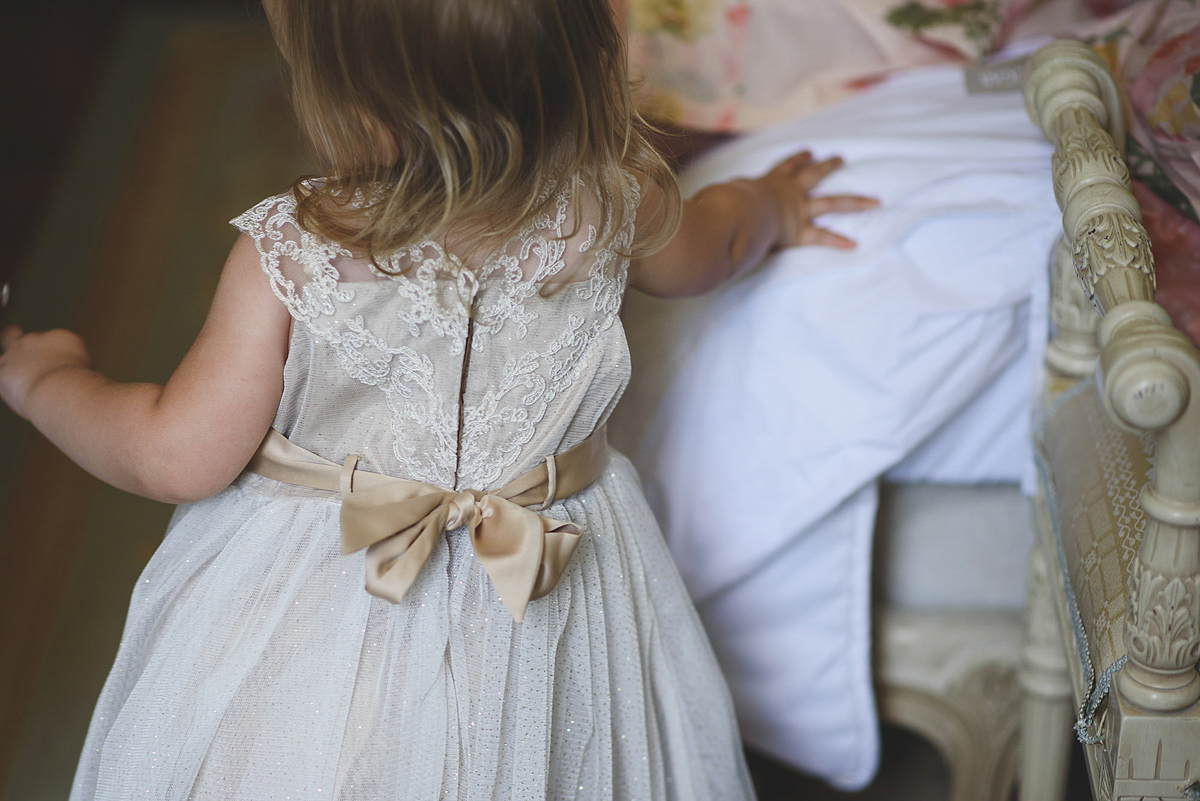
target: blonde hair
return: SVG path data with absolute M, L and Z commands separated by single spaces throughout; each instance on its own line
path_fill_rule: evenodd
M 665 210 L 640 231 L 634 256 L 659 248 L 673 235 L 679 216 L 679 189 L 669 168 L 648 141 L 649 126 L 637 115 L 630 96 L 623 40 L 612 17 L 609 0 L 273 0 L 275 34 L 292 70 L 295 106 L 301 124 L 324 162 L 324 181 L 299 181 L 293 186 L 302 227 L 374 257 L 391 253 L 432 233 L 464 233 L 499 242 L 513 235 L 554 201 L 554 190 L 579 177 L 595 195 L 604 221 L 599 243 L 607 243 L 637 211 L 626 203 L 628 173 L 644 188 L 652 184 L 666 199 Z

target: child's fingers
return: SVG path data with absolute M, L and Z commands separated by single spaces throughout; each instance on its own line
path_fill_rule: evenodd
M 778 166 L 782 168 L 792 168 L 801 167 L 810 164 L 814 158 L 810 150 L 804 150 L 784 159 Z
M 844 160 L 840 157 L 833 157 L 821 161 L 812 163 L 803 168 L 797 176 L 804 188 L 809 191 L 832 173 L 844 165 Z
M 836 232 L 817 226 L 808 226 L 803 230 L 799 245 L 811 245 L 826 246 L 845 250 L 854 249 L 857 243 L 853 240 Z
M 806 150 L 792 155 L 779 162 L 772 167 L 767 175 L 768 179 L 775 178 L 781 178 L 787 180 L 793 180 L 800 176 L 811 165 L 813 157 L 811 152 Z
M 878 207 L 880 203 L 879 198 L 855 195 L 832 195 L 813 197 L 809 203 L 809 212 L 812 217 L 828 213 L 846 213 L 870 210 Z

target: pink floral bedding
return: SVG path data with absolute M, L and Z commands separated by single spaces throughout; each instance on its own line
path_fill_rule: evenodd
M 643 107 L 651 117 L 678 127 L 715 132 L 748 131 L 813 110 L 901 68 L 949 62 L 963 63 L 995 51 L 1006 43 L 1015 26 L 1039 0 L 613 0 L 626 25 L 633 73 L 643 79 Z
M 1200 4 L 1195 0 L 1141 0 L 1077 32 L 1080 38 L 1092 43 L 1109 63 L 1124 92 L 1129 131 L 1126 159 L 1134 182 L 1134 192 L 1143 208 L 1143 222 L 1152 240 L 1158 283 L 1157 301 L 1170 313 L 1175 324 L 1200 345 L 1200 128 Z

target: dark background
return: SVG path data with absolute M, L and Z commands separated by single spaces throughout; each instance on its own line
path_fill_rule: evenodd
M 148 6 L 174 6 L 227 11 L 262 20 L 259 0 L 0 0 L 0 155 L 6 185 L 0 195 L 0 282 L 15 282 L 72 147 L 124 20 L 133 9 Z

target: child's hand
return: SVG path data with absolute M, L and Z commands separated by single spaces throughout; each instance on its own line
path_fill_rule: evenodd
M 821 245 L 850 250 L 856 246 L 854 241 L 842 235 L 814 224 L 813 219 L 822 214 L 833 212 L 857 212 L 875 208 L 880 204 L 877 198 L 855 195 L 811 196 L 811 192 L 825 177 L 843 165 L 843 159 L 836 157 L 817 162 L 809 151 L 805 151 L 785 159 L 758 180 L 770 191 L 779 207 L 782 225 L 776 249 L 804 245 Z
M 814 218 L 824 213 L 864 211 L 880 205 L 876 198 L 856 195 L 811 196 L 811 192 L 823 179 L 843 164 L 839 157 L 816 162 L 808 151 L 786 158 L 759 178 L 741 178 L 709 185 L 684 202 L 679 229 L 673 239 L 663 249 L 630 262 L 629 286 L 656 297 L 681 297 L 700 294 L 755 267 L 769 254 L 782 248 L 804 245 L 823 245 L 841 249 L 855 248 L 854 240 L 814 224 Z
M 28 402 L 32 390 L 43 378 L 60 369 L 89 367 L 90 361 L 83 340 L 76 334 L 63 330 L 54 330 L 41 333 L 24 333 L 20 328 L 10 325 L 0 330 L 0 396 L 20 416 L 29 418 Z

